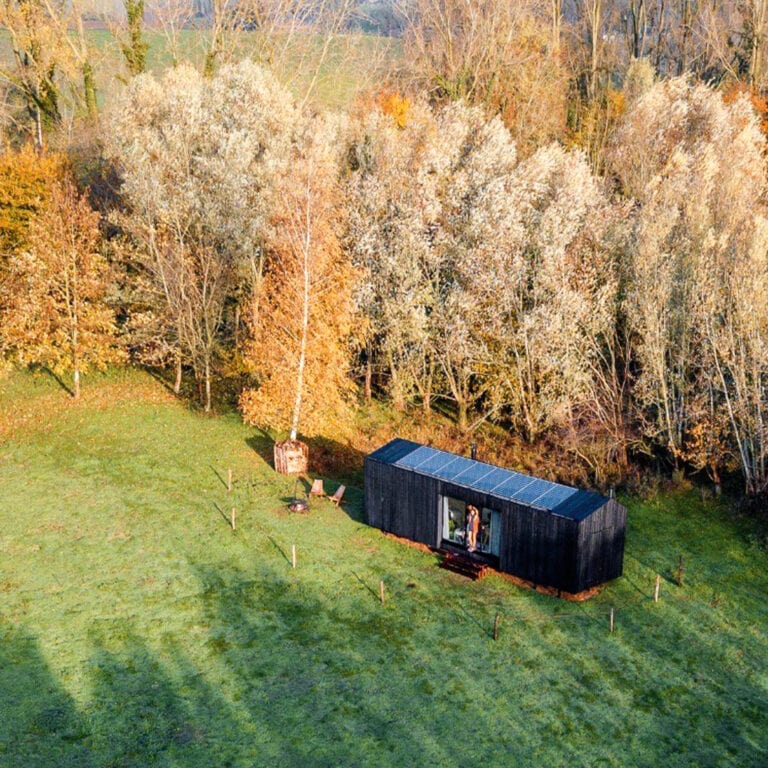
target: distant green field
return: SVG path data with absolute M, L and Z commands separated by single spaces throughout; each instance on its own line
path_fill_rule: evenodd
M 144 373 L 127 371 L 86 379 L 83 403 L 75 404 L 49 379 L 18 374 L 0 382 L 0 766 L 537 766 L 766 766 L 768 757 L 768 554 L 751 539 L 749 525 L 733 522 L 724 510 L 692 493 L 663 497 L 645 504 L 630 499 L 625 575 L 587 603 L 570 603 L 521 588 L 496 575 L 473 583 L 438 569 L 436 557 L 392 540 L 363 524 L 359 478 L 326 478 L 326 489 L 348 482 L 343 510 L 315 500 L 309 515 L 292 515 L 285 509 L 294 481 L 276 475 L 266 461 L 272 446 L 233 415 L 208 418 L 186 409 Z M 684 585 L 676 587 L 671 576 L 681 553 L 685 558 Z M 660 603 L 651 598 L 656 573 L 663 577 Z M 499 639 L 492 637 L 495 614 L 501 615 Z M 609 634 L 609 609 L 615 608 L 616 630 Z M 230 467 L 236 481 L 231 494 L 225 486 Z M 379 581 L 384 579 L 386 603 L 379 601 Z M 235 532 L 226 520 L 237 509 Z
M 335 36 L 326 49 L 322 38 L 296 35 L 291 41 L 279 38 L 267 41 L 257 32 L 239 32 L 236 39 L 228 40 L 219 60 L 251 58 L 271 66 L 278 78 L 301 100 L 310 93 L 310 100 L 331 108 L 345 108 L 363 90 L 380 87 L 384 74 L 398 54 L 391 39 L 355 33 Z M 157 76 L 173 64 L 174 55 L 178 61 L 187 61 L 202 70 L 209 39 L 208 30 L 180 30 L 173 42 L 160 31 L 148 30 L 144 36 L 148 43 L 147 68 Z M 108 30 L 88 30 L 91 42 L 100 104 L 106 105 L 119 89 L 126 73 L 118 42 Z M 14 66 L 10 38 L 8 31 L 0 28 L 0 67 L 10 71 Z

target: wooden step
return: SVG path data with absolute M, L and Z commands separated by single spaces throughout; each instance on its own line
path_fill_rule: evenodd
M 440 566 L 445 569 L 464 576 L 473 580 L 477 580 L 481 579 L 491 570 L 487 564 L 462 554 L 448 551 L 441 551 L 442 559 Z

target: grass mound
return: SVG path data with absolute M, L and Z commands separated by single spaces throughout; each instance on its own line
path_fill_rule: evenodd
M 568 603 L 515 586 L 499 576 L 471 583 L 438 568 L 435 556 L 392 540 L 362 523 L 361 490 L 349 477 L 325 477 L 326 490 L 347 481 L 344 509 L 316 499 L 308 516 L 286 510 L 295 482 L 274 474 L 266 460 L 272 447 L 232 415 L 206 419 L 172 400 L 159 384 L 139 372 L 104 376 L 79 405 L 68 403 L 54 381 L 18 374 L 0 386 L 0 766 L 337 766 L 341 765 L 762 766 L 768 762 L 768 581 L 766 552 L 716 504 L 685 493 L 645 503 L 630 501 L 625 575 L 587 603 Z M 673 582 L 680 554 L 686 562 L 682 587 Z M 661 601 L 652 601 L 656 573 L 662 576 Z M 495 615 L 500 615 L 499 639 L 492 640 Z M 608 617 L 615 610 L 616 630 L 609 634 Z M 228 525 L 232 507 L 237 510 L 235 531 Z M 235 480 L 231 493 L 226 488 L 229 468 Z

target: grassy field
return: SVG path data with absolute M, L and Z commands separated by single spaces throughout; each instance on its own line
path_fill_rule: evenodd
M 391 39 L 356 33 L 337 35 L 325 49 L 323 38 L 297 36 L 290 40 L 277 39 L 267 42 L 256 32 L 240 32 L 233 40 L 228 39 L 218 63 L 249 58 L 260 62 L 271 60 L 275 76 L 301 101 L 306 97 L 312 102 L 334 109 L 346 109 L 364 91 L 377 89 L 399 55 L 395 44 Z M 116 94 L 122 89 L 126 76 L 125 61 L 115 37 L 107 29 L 93 29 L 88 32 L 97 84 L 97 97 L 101 108 L 108 107 Z M 178 60 L 190 63 L 202 71 L 209 44 L 209 31 L 185 29 L 180 31 L 174 43 Z M 146 29 L 144 37 L 148 45 L 147 69 L 158 77 L 172 66 L 174 54 L 168 39 L 159 31 Z M 15 67 L 10 36 L 7 30 L 0 28 L 0 71 L 14 71 Z M 66 81 L 62 77 L 58 83 L 65 93 L 63 106 L 69 103 Z
M 343 510 L 316 500 L 309 515 L 292 515 L 285 509 L 294 481 L 276 476 L 267 463 L 271 445 L 233 415 L 208 418 L 185 409 L 148 375 L 131 371 L 87 379 L 83 403 L 74 404 L 51 379 L 16 374 L 0 384 L 0 766 L 584 766 L 765 766 L 768 762 L 768 557 L 750 536 L 750 528 L 692 492 L 643 503 L 630 500 L 625 575 L 587 603 L 569 603 L 521 588 L 496 575 L 474 584 L 439 569 L 435 556 L 401 544 L 362 524 L 360 476 L 325 478 L 329 491 L 341 480 L 350 484 Z M 681 553 L 685 556 L 684 585 L 676 587 L 671 576 Z M 651 598 L 656 573 L 663 576 L 660 603 Z M 232 506 L 239 512 L 234 533 L 227 522 Z M 495 614 L 502 616 L 498 641 L 492 638 Z M 227 469 L 234 470 L 234 490 L 226 491 Z M 609 635 L 608 615 L 615 608 L 616 630 Z M 381 579 L 386 585 L 385 605 L 378 594 Z

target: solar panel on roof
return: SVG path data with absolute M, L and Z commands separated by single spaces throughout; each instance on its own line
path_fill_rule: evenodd
M 512 499 L 516 499 L 520 491 L 528 485 L 536 480 L 531 477 L 507 469 L 507 478 L 500 485 L 495 488 L 494 493 L 505 498 Z
M 398 466 L 412 468 L 412 469 L 419 468 L 421 463 L 432 457 L 435 453 L 434 449 L 425 446 L 421 446 L 394 463 Z
M 436 469 L 433 474 L 443 479 L 456 481 L 459 476 L 467 469 L 478 463 L 463 457 L 456 456 L 452 462 L 446 464 L 442 467 Z
M 551 482 L 539 479 L 535 479 L 519 491 L 515 493 L 514 498 L 517 501 L 528 504 L 534 504 L 537 506 L 542 506 L 538 503 L 538 499 L 546 493 L 553 485 Z
M 498 467 L 493 467 L 490 472 L 483 475 L 476 483 L 472 483 L 471 487 L 484 492 L 493 492 L 504 480 L 508 478 L 509 471 Z
M 406 440 L 397 438 L 371 454 L 369 458 L 453 483 L 458 486 L 486 493 L 490 495 L 549 510 L 558 515 L 581 521 L 603 505 L 608 500 L 598 494 L 564 486 L 510 470 L 480 462 Z
M 485 477 L 492 473 L 496 468 L 486 464 L 475 461 L 465 459 L 466 467 L 461 473 L 454 478 L 455 481 L 464 485 L 469 485 L 473 487 L 478 487 L 478 483 Z
M 427 458 L 418 465 L 418 471 L 433 475 L 440 471 L 450 467 L 454 464 L 458 457 L 454 455 L 449 454 L 439 451 L 433 451 L 433 455 Z
M 577 489 L 557 484 L 552 484 L 550 488 L 536 501 L 537 506 L 552 510 L 572 496 L 573 494 L 577 493 Z

